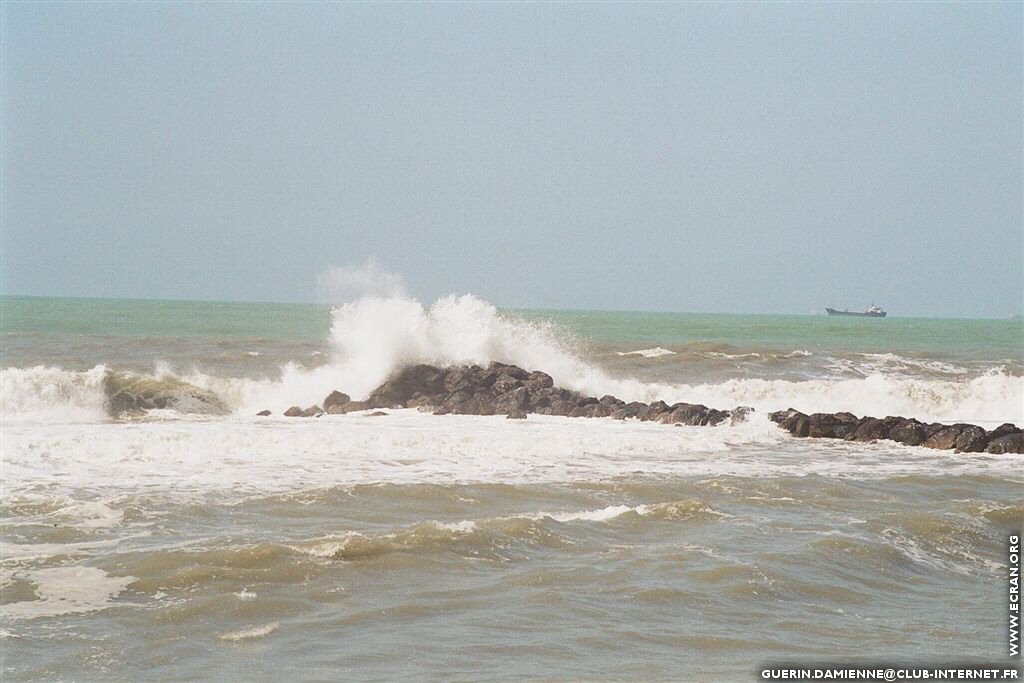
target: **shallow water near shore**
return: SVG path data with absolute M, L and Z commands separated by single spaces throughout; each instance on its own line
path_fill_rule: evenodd
M 793 439 L 763 417 L 767 409 L 838 410 L 946 421 L 1024 422 L 1024 324 L 1019 321 L 836 320 L 823 317 L 500 311 L 470 296 L 423 306 L 407 300 L 364 301 L 344 307 L 6 298 L 0 299 L 3 324 L 1 623 L 3 680 L 233 680 L 530 679 L 753 680 L 771 662 L 1006 660 L 1007 535 L 1024 521 L 1020 455 L 956 454 L 898 445 Z M 751 404 L 759 411 L 746 423 L 687 428 L 602 418 L 439 416 L 405 410 L 293 419 L 279 416 L 287 406 L 317 404 L 331 388 L 359 396 L 405 362 L 484 363 L 493 359 L 547 371 L 563 386 L 639 400 L 691 400 L 722 408 Z M 104 408 L 103 377 L 110 371 L 185 382 L 215 393 L 226 407 L 221 415 L 170 409 L 114 420 Z

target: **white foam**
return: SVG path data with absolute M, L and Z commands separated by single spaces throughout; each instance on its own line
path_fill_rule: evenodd
M 104 366 L 100 365 L 83 372 L 68 371 L 57 367 L 37 366 L 29 368 L 6 368 L 0 371 L 0 414 L 5 422 L 90 422 L 105 419 L 104 407 L 103 380 L 107 370 Z
M 863 354 L 869 362 L 860 366 L 863 377 L 798 381 L 745 378 L 710 384 L 666 384 L 611 377 L 607 372 L 583 360 L 577 350 L 578 341 L 560 327 L 500 314 L 491 304 L 471 295 L 444 297 L 429 307 L 402 295 L 400 287 L 385 283 L 392 297 L 360 299 L 332 310 L 330 362 L 311 370 L 292 363 L 282 367 L 278 377 L 259 380 L 213 376 L 194 371 L 177 372 L 165 362 L 153 369 L 156 376 L 173 376 L 217 394 L 241 417 L 266 409 L 279 414 L 294 404 L 303 408 L 320 402 L 331 391 L 338 389 L 360 400 L 397 369 L 412 362 L 446 366 L 499 361 L 548 372 L 557 384 L 593 396 L 611 394 L 628 401 L 700 402 L 719 409 L 748 404 L 763 412 L 793 407 L 808 413 L 847 411 L 860 415 L 902 415 L 928 421 L 959 421 L 981 423 L 1024 422 L 1024 378 L 995 367 L 985 375 L 968 379 L 956 367 L 939 367 L 930 361 L 912 361 L 893 354 Z M 43 366 L 28 369 L 8 368 L 1 371 L 0 414 L 6 424 L 104 421 L 103 365 L 81 373 Z M 625 353 L 653 357 L 673 353 L 659 346 Z M 920 370 L 945 372 L 949 378 L 921 378 Z M 806 349 L 789 354 L 808 355 Z
M 669 355 L 676 355 L 676 353 L 670 350 L 659 347 L 636 350 L 635 351 L 623 352 L 616 352 L 620 356 L 639 355 L 646 358 L 654 358 Z
M 112 577 L 99 568 L 80 566 L 62 566 L 35 570 L 20 577 L 36 584 L 36 592 L 40 599 L 5 604 L 1 609 L 4 616 L 15 619 L 27 619 L 97 611 L 111 606 L 116 597 L 135 581 L 135 577 Z
M 220 634 L 218 638 L 226 641 L 235 642 L 263 637 L 277 630 L 280 625 L 277 621 L 265 625 L 228 633 Z
M 548 517 L 559 522 L 582 521 L 608 521 L 630 512 L 637 512 L 638 508 L 634 506 L 620 505 L 613 505 L 601 509 L 581 511 L 557 513 L 538 513 L 532 516 L 536 518 L 541 518 Z
M 873 446 L 831 440 L 795 440 L 759 414 L 744 423 L 714 427 L 681 427 L 633 421 L 535 416 L 519 422 L 491 416 L 436 416 L 411 410 L 397 410 L 382 418 L 353 414 L 317 418 L 230 418 L 213 421 L 112 423 L 86 425 L 13 426 L 4 429 L 4 497 L 11 501 L 44 490 L 53 495 L 79 495 L 82 490 L 102 490 L 104 496 L 160 491 L 184 497 L 212 492 L 233 496 L 382 482 L 405 484 L 475 482 L 521 483 L 599 481 L 624 476 L 779 476 L 838 473 L 867 478 L 903 473 L 982 473 L 1000 476 L 1014 473 L 1020 457 L 982 454 L 970 457 L 892 444 Z
M 238 600 L 246 601 L 250 601 L 254 600 L 258 597 L 256 593 L 250 591 L 249 592 L 247 588 L 243 588 L 240 592 L 233 594 L 240 599 Z

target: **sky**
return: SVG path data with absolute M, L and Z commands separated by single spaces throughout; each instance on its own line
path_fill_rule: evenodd
M 377 269 L 422 300 L 468 291 L 506 307 L 756 313 L 820 313 L 824 306 L 857 309 L 880 303 L 892 315 L 1002 317 L 1024 310 L 1024 136 L 1021 3 L 513 3 L 3 3 L 0 16 L 0 294 L 231 300 L 317 301 L 332 274 L 352 267 Z

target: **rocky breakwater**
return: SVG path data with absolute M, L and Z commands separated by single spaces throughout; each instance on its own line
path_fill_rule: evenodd
M 348 395 L 335 391 L 325 398 L 322 406 L 294 407 L 285 412 L 285 416 L 304 417 L 394 408 L 414 408 L 436 414 L 505 415 L 509 418 L 524 419 L 529 413 L 573 417 L 606 417 L 693 426 L 713 425 L 744 420 L 753 409 L 746 406 L 722 411 L 700 404 L 652 402 L 627 402 L 609 395 L 598 398 L 556 386 L 548 374 L 495 362 L 486 367 L 474 365 L 445 368 L 422 364 L 405 367 L 379 386 L 364 401 L 353 401 Z M 793 409 L 769 414 L 771 419 L 796 437 L 832 438 L 859 441 L 892 440 L 906 445 L 955 450 L 959 452 L 1024 453 L 1024 431 L 1012 424 L 1005 424 L 991 431 L 969 424 L 927 424 L 911 418 L 897 417 L 859 417 L 847 412 L 805 414 Z
M 555 386 L 551 376 L 541 371 L 528 371 L 515 366 L 495 362 L 486 367 L 474 365 L 445 368 L 422 364 L 406 367 L 379 386 L 363 401 L 352 401 L 350 397 L 337 391 L 331 393 L 320 406 L 290 408 L 285 414 L 292 416 L 315 416 L 321 413 L 338 414 L 371 409 L 394 408 L 415 408 L 437 414 L 498 415 L 521 419 L 531 413 L 572 417 L 607 417 L 685 425 L 715 425 L 725 421 L 742 419 L 751 409 L 742 407 L 732 411 L 716 410 L 700 404 L 677 403 L 671 406 L 659 400 L 653 403 L 627 402 L 609 395 L 600 398 L 587 396 L 575 391 Z
M 781 427 L 797 437 L 844 439 L 848 441 L 863 441 L 888 440 L 911 446 L 923 446 L 929 448 L 969 453 L 1024 453 L 1024 431 L 1012 424 L 1007 423 L 989 431 L 975 425 L 960 423 L 954 424 L 924 423 L 912 418 L 889 416 L 884 418 L 858 417 L 848 412 L 805 414 L 794 409 L 772 413 L 768 416 Z

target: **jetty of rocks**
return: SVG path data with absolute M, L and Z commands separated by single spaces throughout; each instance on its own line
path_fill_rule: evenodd
M 627 402 L 609 395 L 598 398 L 555 386 L 551 376 L 541 371 L 528 371 L 516 366 L 494 362 L 488 366 L 468 365 L 446 368 L 423 364 L 408 366 L 398 371 L 361 401 L 354 401 L 346 394 L 334 390 L 319 406 L 289 408 L 285 416 L 305 417 L 394 408 L 414 408 L 436 414 L 501 415 L 520 420 L 531 414 L 577 417 L 606 417 L 692 426 L 714 425 L 744 420 L 754 409 L 743 406 L 728 410 L 713 409 L 701 404 L 653 402 Z M 807 414 L 790 409 L 769 414 L 769 418 L 795 437 L 845 439 L 851 441 L 892 440 L 906 445 L 973 453 L 1024 453 L 1024 431 L 1012 424 L 1004 424 L 990 431 L 976 425 L 927 423 L 904 417 L 858 417 L 848 412 Z

